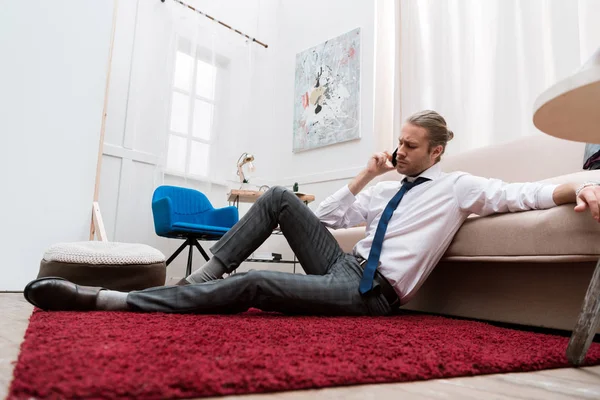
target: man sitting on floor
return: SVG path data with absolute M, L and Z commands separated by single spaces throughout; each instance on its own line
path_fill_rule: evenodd
M 447 143 L 453 136 L 443 117 L 433 111 L 424 111 L 411 116 L 403 126 L 395 159 L 387 152 L 374 154 L 363 171 L 349 183 L 320 204 L 315 214 L 291 192 L 281 187 L 274 187 L 260 197 L 243 218 L 210 249 L 215 257 L 176 286 L 164 286 L 126 293 L 77 285 L 60 278 L 40 278 L 29 283 L 23 292 L 28 301 L 44 310 L 122 310 L 154 312 L 201 313 L 225 313 L 242 312 L 251 307 L 292 314 L 345 315 L 387 315 L 411 299 L 443 255 L 461 225 L 472 212 L 479 215 L 549 208 L 561 204 L 577 202 L 575 211 L 582 212 L 589 207 L 594 219 L 599 220 L 600 189 L 596 183 L 554 185 L 539 183 L 504 183 L 498 180 L 478 177 L 462 172 L 443 173 L 438 163 Z M 219 279 L 226 273 L 231 273 L 268 238 L 278 224 L 307 275 L 268 271 L 251 271 Z M 344 253 L 326 227 L 343 228 L 354 226 L 366 221 L 366 237 L 357 243 L 351 254 Z M 403 180 L 382 182 L 363 190 L 375 177 L 393 169 L 406 176 Z

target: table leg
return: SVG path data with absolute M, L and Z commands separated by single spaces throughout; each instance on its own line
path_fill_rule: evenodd
M 595 269 L 586 294 L 578 320 L 571 337 L 567 349 L 567 358 L 573 365 L 578 366 L 582 364 L 596 332 L 600 321 L 600 259 Z

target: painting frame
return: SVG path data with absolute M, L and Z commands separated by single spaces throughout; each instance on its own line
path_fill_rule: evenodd
M 361 140 L 361 72 L 362 68 L 361 45 L 361 28 L 358 27 L 300 52 L 296 54 L 294 94 L 294 110 L 292 152 L 297 153 L 355 140 Z

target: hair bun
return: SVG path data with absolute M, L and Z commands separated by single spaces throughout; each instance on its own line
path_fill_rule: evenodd
M 454 134 L 451 130 L 447 129 L 447 131 L 448 141 L 452 140 L 454 136 Z

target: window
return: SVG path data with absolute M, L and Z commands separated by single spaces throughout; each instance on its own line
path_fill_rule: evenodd
M 171 93 L 171 102 L 166 169 L 169 172 L 197 177 L 208 177 L 210 172 L 210 153 L 211 146 L 214 141 L 215 88 L 217 82 L 218 68 L 209 61 L 211 57 L 202 57 L 203 53 L 199 50 L 194 58 L 189 52 L 181 48 L 176 52 L 173 85 Z

